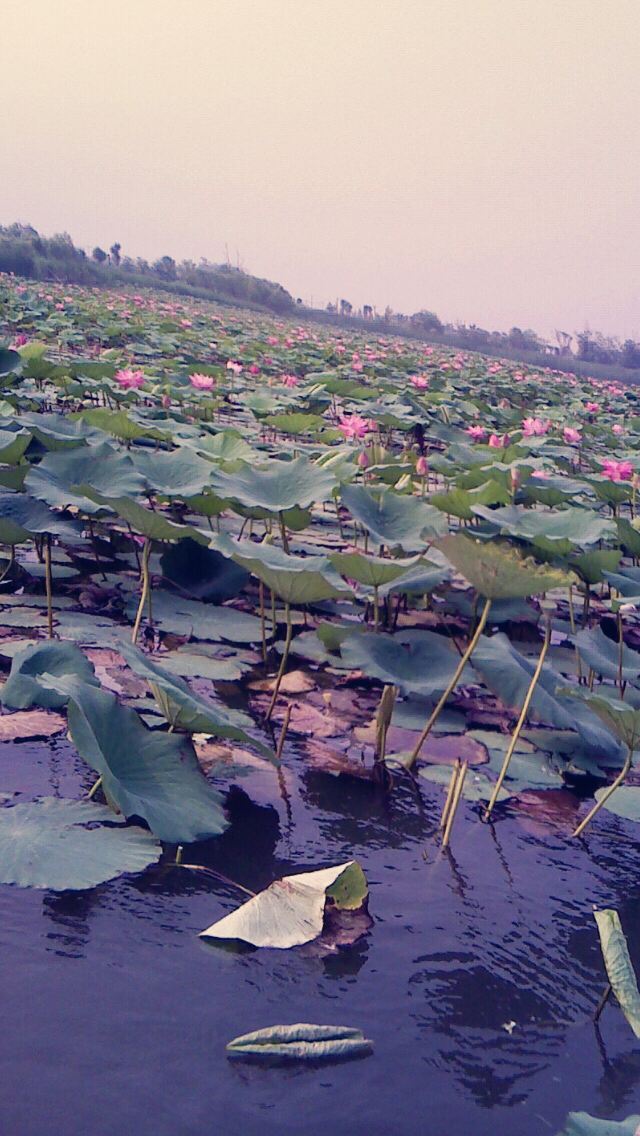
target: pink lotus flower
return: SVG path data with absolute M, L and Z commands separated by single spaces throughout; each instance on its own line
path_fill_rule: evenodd
M 546 480 L 552 476 L 550 472 L 546 470 L 534 470 L 531 475 L 533 478 Z
M 27 337 L 23 332 L 15 336 L 13 345 L 16 349 L 23 346 L 28 342 Z
M 427 377 L 423 375 L 414 375 L 416 376 L 411 376 L 410 381 L 413 386 L 418 389 L 424 389 L 428 387 L 429 381 Z
M 620 461 L 610 458 L 602 461 L 602 473 L 612 481 L 616 482 L 625 481 L 630 481 L 634 473 L 634 468 L 632 462 L 627 460 Z
M 277 336 L 271 336 L 267 337 L 267 342 L 270 346 L 274 346 L 278 344 L 279 341 Z
M 502 436 L 492 433 L 489 438 L 489 446 L 493 448 L 506 448 L 510 443 L 510 436 L 506 433 Z
M 338 422 L 338 428 L 342 433 L 346 440 L 353 439 L 362 440 L 368 432 L 375 429 L 375 424 L 372 420 L 364 418 L 356 414 L 348 416 L 343 415 Z
M 260 369 L 258 365 L 256 364 L 252 364 L 249 368 L 249 373 L 253 375 L 256 375 L 260 373 Z
M 548 420 L 545 421 L 539 418 L 533 417 L 528 417 L 523 420 L 522 427 L 523 437 L 543 436 L 547 433 L 551 426 L 551 422 Z
M 357 460 L 357 464 L 360 469 L 365 470 L 369 467 L 369 460 L 367 454 L 365 450 L 362 450 L 358 456 Z
M 487 430 L 483 427 L 479 425 L 472 425 L 467 428 L 466 432 L 472 440 L 478 442 L 484 440 L 487 435 Z
M 121 369 L 115 373 L 115 380 L 122 389 L 137 389 L 143 386 L 146 380 L 142 371 L 130 369 Z
M 161 399 L 161 404 L 164 409 L 169 409 L 171 405 L 171 399 L 168 394 L 164 394 Z
M 621 424 L 617 423 L 612 426 L 612 430 L 615 435 L 619 436 L 624 433 L 624 428 Z
M 229 360 L 226 365 L 226 369 L 234 374 L 239 375 L 243 369 L 241 364 L 231 360 Z
M 586 412 L 593 414 L 597 414 L 600 410 L 600 404 L 592 401 L 588 401 L 585 405 Z
M 293 388 L 299 385 L 299 380 L 297 376 L 291 374 L 287 374 L 282 377 L 282 382 L 285 387 L 289 388 Z
M 566 444 L 579 444 L 582 440 L 582 435 L 579 429 L 566 426 L 563 429 L 563 438 Z
M 200 373 L 192 373 L 189 378 L 190 383 L 194 389 L 202 391 L 212 390 L 216 383 L 215 379 L 211 376 Z
M 428 464 L 426 458 L 423 456 L 419 456 L 416 463 L 416 472 L 418 476 L 423 477 L 427 476 L 428 470 Z

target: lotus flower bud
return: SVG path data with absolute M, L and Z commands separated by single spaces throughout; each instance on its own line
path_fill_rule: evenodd
M 369 460 L 366 451 L 362 450 L 358 456 L 357 460 L 357 464 L 360 469 L 365 470 L 369 467 Z
M 423 456 L 419 456 L 416 463 L 416 472 L 418 476 L 423 477 L 427 476 L 428 470 L 428 464 L 426 458 Z

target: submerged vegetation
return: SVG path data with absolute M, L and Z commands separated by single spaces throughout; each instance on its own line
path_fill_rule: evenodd
M 433 840 L 448 849 L 477 823 L 493 825 L 548 792 L 570 794 L 580 812 L 567 841 L 620 830 L 620 820 L 640 822 L 640 786 L 633 764 L 640 734 L 640 514 L 640 399 L 634 388 L 479 357 L 415 341 L 307 326 L 148 291 L 106 291 L 59 284 L 33 285 L 0 280 L 4 343 L 0 350 L 0 659 L 4 669 L 2 739 L 67 734 L 95 778 L 88 798 L 6 799 L 0 809 L 0 882 L 34 888 L 87 890 L 122 873 L 170 870 L 210 872 L 184 846 L 217 838 L 228 828 L 228 785 L 256 766 L 270 776 L 274 795 L 286 800 L 289 745 L 322 776 L 370 783 L 371 792 L 389 797 L 408 788 L 418 807 L 437 801 Z M 279 879 L 202 933 L 206 938 L 288 949 L 317 938 L 342 948 L 371 932 L 366 879 L 356 861 Z M 230 1055 L 260 1046 L 325 1045 L 321 1027 L 282 1027 L 236 1039 Z M 326 1026 L 338 1047 L 367 1052 L 370 1044 L 358 1031 Z M 567 1132 L 600 1131 L 575 1114 Z

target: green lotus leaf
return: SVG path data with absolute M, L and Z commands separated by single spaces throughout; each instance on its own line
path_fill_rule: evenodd
M 491 797 L 496 783 L 481 770 L 468 768 L 462 790 L 462 797 L 471 802 L 488 801 Z M 450 765 L 429 764 L 420 768 L 418 772 L 420 776 L 427 780 L 447 787 L 451 782 L 452 769 Z M 499 792 L 497 800 L 505 800 L 510 798 L 514 793 L 503 787 Z M 392 761 L 395 755 L 389 755 L 388 760 Z
M 258 617 L 230 607 L 220 606 L 186 598 L 171 592 L 153 589 L 153 619 L 163 630 L 200 639 L 218 641 L 223 640 L 236 643 L 258 643 L 261 638 L 261 623 Z M 128 612 L 132 615 L 137 606 L 137 600 L 132 599 Z M 269 633 L 271 628 L 269 621 L 268 628 Z
M 597 549 L 577 556 L 570 557 L 570 566 L 581 578 L 591 585 L 602 582 L 606 572 L 614 572 L 620 561 L 622 553 L 620 549 L 602 550 Z
M 365 632 L 354 634 L 344 639 L 340 646 L 341 655 L 345 663 L 354 669 L 362 670 L 367 677 L 398 686 L 404 694 L 413 693 L 432 698 L 443 693 L 454 673 L 460 657 L 446 638 L 433 631 L 402 631 L 393 635 L 385 633 Z M 467 682 L 472 671 L 466 670 L 460 680 Z
M 43 676 L 42 682 L 68 698 L 68 725 L 72 740 L 81 756 L 102 777 L 102 786 L 107 798 L 126 817 L 141 817 L 160 840 L 172 843 L 187 843 L 219 835 L 227 826 L 220 795 L 207 781 L 200 768 L 190 740 L 183 735 L 169 734 L 148 729 L 134 710 L 121 705 L 111 693 L 89 685 L 67 675 L 56 678 Z
M 99 504 L 113 510 L 118 516 L 129 524 L 134 531 L 152 540 L 161 541 L 177 541 L 187 537 L 205 546 L 208 542 L 207 536 L 191 526 L 175 524 L 162 513 L 145 507 L 127 496 L 107 496 L 93 489 L 90 485 L 83 483 L 77 487 L 80 492 Z
M 622 649 L 618 643 L 608 638 L 599 627 L 594 629 L 586 629 L 578 633 L 575 639 L 575 644 L 582 660 L 600 676 L 615 681 L 621 676 L 624 681 L 637 682 L 640 677 L 640 653 L 623 644 Z
M 24 429 L 20 429 L 15 431 L 0 429 L 0 462 L 7 464 L 14 464 L 20 460 L 32 438 L 31 432 Z
M 29 540 L 35 535 L 48 534 L 72 540 L 78 537 L 81 531 L 80 526 L 75 522 L 67 520 L 53 512 L 42 502 L 24 494 L 0 493 L 0 544 L 17 545 Z
M 134 673 L 148 681 L 156 698 L 159 690 L 164 696 L 160 704 L 172 726 L 193 733 L 207 733 L 217 737 L 226 738 L 254 746 L 266 757 L 273 760 L 273 754 L 270 748 L 254 740 L 247 731 L 253 727 L 252 720 L 239 711 L 229 709 L 196 694 L 180 676 L 165 669 L 155 660 L 131 644 L 123 644 L 119 651 Z
M 125 827 L 110 808 L 84 800 L 80 801 L 50 797 L 0 808 L 0 882 L 24 887 L 59 891 L 89 889 L 125 873 L 137 873 L 159 860 L 163 848 L 150 833 L 138 827 Z
M 93 666 L 82 652 L 71 643 L 52 641 L 39 641 L 22 649 L 13 656 L 10 674 L 0 692 L 0 697 L 3 705 L 13 709 L 26 709 L 32 706 L 56 709 L 66 704 L 66 697 L 53 689 L 42 686 L 38 680 L 44 672 L 54 676 L 74 675 L 85 682 L 97 684 Z
M 344 485 L 341 490 L 342 501 L 354 519 L 364 525 L 376 545 L 384 545 L 391 549 L 402 548 L 406 553 L 424 549 L 426 542 L 442 535 L 446 530 L 446 521 L 442 514 L 432 506 L 415 497 L 402 496 L 389 489 L 371 491 L 359 485 Z
M 389 584 L 408 573 L 406 572 L 425 563 L 418 558 L 407 560 L 394 560 L 371 556 L 366 556 L 358 552 L 349 553 L 330 553 L 328 558 L 335 569 L 345 578 L 355 580 L 359 583 L 375 588 L 385 584 Z
M 560 692 L 567 696 L 583 702 L 594 712 L 613 734 L 630 750 L 634 750 L 640 739 L 640 709 L 635 708 L 627 702 L 623 702 L 600 693 L 591 693 L 582 688 L 567 687 Z
M 106 442 L 74 449 L 48 453 L 39 464 L 29 471 L 25 484 L 29 493 L 51 506 L 74 506 L 83 512 L 91 514 L 99 512 L 105 508 L 77 490 L 78 484 L 88 484 L 95 491 L 111 496 L 131 496 L 143 492 L 145 482 L 128 455 L 120 452 Z
M 211 463 L 185 447 L 169 452 L 147 453 L 137 453 L 134 458 L 135 466 L 148 489 L 167 497 L 190 497 L 202 493 L 205 488 L 209 487 L 213 468 Z
M 0 347 L 0 376 L 6 376 L 20 371 L 22 364 L 21 356 L 18 351 L 10 348 Z
M 322 502 L 330 496 L 335 485 L 335 479 L 328 469 L 317 466 L 302 456 L 291 461 L 280 461 L 273 459 L 266 465 L 247 466 L 233 473 L 215 469 L 212 475 L 212 488 L 219 496 L 236 501 L 245 506 L 263 508 L 276 513 L 297 506 L 303 508 L 317 502 Z
M 231 541 L 224 534 L 211 537 L 210 546 L 231 558 L 265 583 L 287 604 L 304 604 L 352 594 L 325 556 L 309 556 L 305 557 L 287 554 L 279 547 L 264 543 L 258 544 L 248 541 Z
M 453 565 L 472 585 L 479 594 L 490 599 L 526 597 L 543 593 L 551 589 L 569 585 L 572 579 L 564 572 L 536 564 L 534 560 L 522 558 L 515 549 L 506 546 L 483 542 L 461 534 L 451 534 L 437 543 L 437 547 Z
M 537 543 L 563 557 L 576 548 L 586 548 L 598 542 L 615 536 L 617 527 L 613 521 L 591 510 L 574 507 L 555 510 L 535 510 L 513 505 L 503 508 L 491 509 L 484 506 L 474 506 L 473 512 L 506 535 Z

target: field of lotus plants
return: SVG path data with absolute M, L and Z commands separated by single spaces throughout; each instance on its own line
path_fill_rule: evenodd
M 65 930 L 55 958 L 38 954 L 16 989 L 16 1016 L 35 977 L 47 991 L 60 975 L 70 1032 L 92 1037 L 90 1082 L 122 1035 L 136 1038 L 124 1065 L 166 1078 L 160 1064 L 216 989 L 192 1046 L 172 1070 L 184 1090 L 151 1125 L 152 1084 L 141 1095 L 136 1132 L 200 1132 L 214 1100 L 229 1112 L 228 1132 L 300 1132 L 300 1109 L 310 1109 L 306 1132 L 489 1132 L 634 1135 L 640 1123 L 631 1106 L 640 1071 L 631 1045 L 640 1035 L 640 999 L 632 962 L 640 950 L 637 861 L 640 784 L 633 763 L 640 733 L 640 396 L 634 388 L 443 349 L 423 342 L 287 321 L 150 291 L 138 294 L 23 282 L 0 277 L 0 655 L 0 899 L 11 929 L 2 953 L 33 946 L 36 908 Z M 80 972 L 56 965 L 88 957 L 86 926 L 77 945 L 75 920 L 101 910 L 105 929 L 92 965 L 100 989 L 103 959 L 132 955 L 102 992 L 122 1004 L 101 1040 L 74 1018 Z M 124 1113 L 97 1118 L 86 1103 L 58 1132 L 124 1130 Z M 162 987 L 176 992 L 154 1043 L 148 1036 L 153 971 Z M 47 1114 L 37 1095 L 14 1116 L 14 1130 L 31 1133 Z M 24 1078 L 33 1039 L 26 1028 L 24 1053 L 13 1048 L 17 1075 Z M 205 1046 L 207 1092 L 188 1081 Z M 55 1078 L 47 1043 L 34 1075 Z M 142 998 L 132 1025 L 123 1007 Z M 180 968 L 165 948 L 180 941 Z

